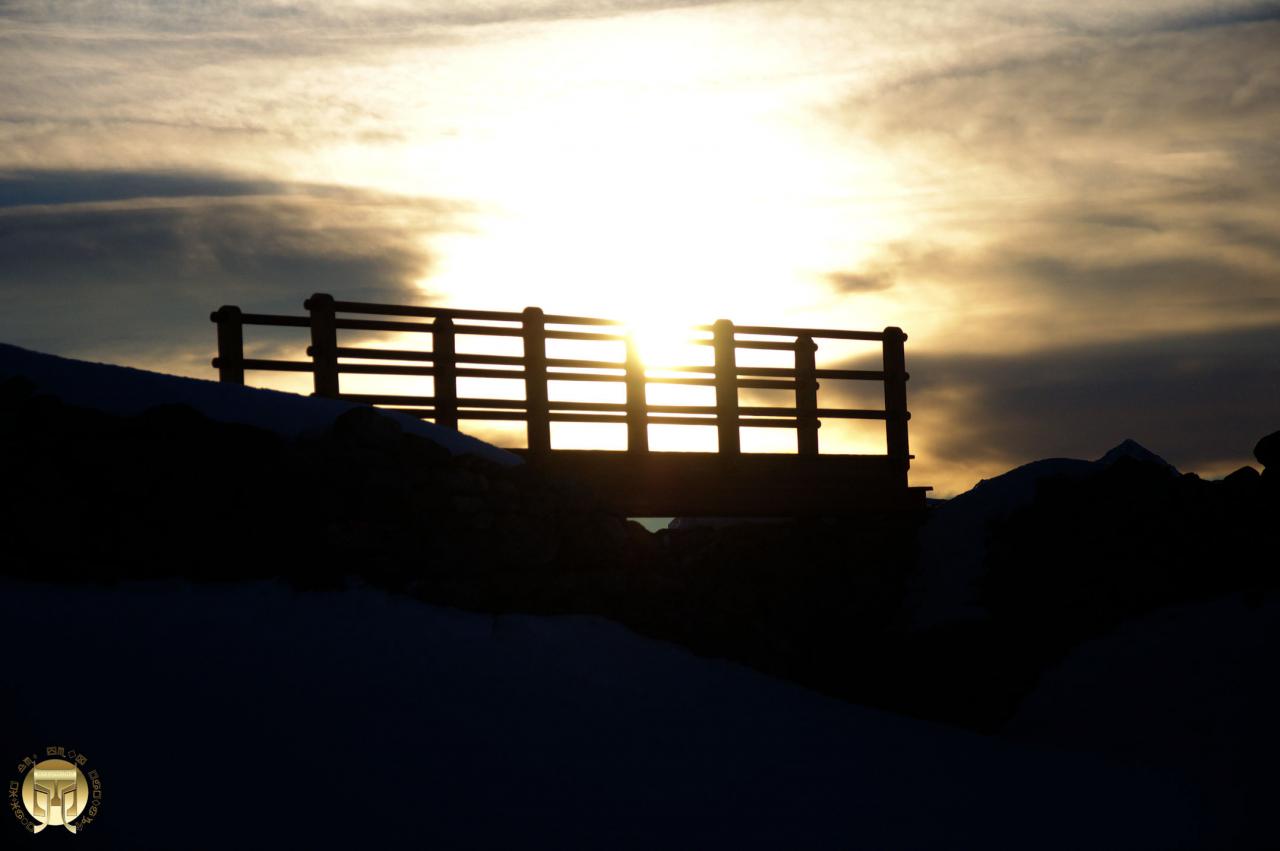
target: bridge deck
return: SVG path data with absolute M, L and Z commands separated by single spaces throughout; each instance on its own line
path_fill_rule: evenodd
M 884 455 L 851 455 L 741 454 L 733 457 L 715 453 L 668 452 L 630 453 L 622 451 L 555 450 L 548 455 L 531 457 L 521 450 L 513 450 L 526 456 L 533 466 L 589 487 L 609 508 L 627 516 L 773 516 L 828 515 L 873 510 L 907 510 L 924 508 L 926 487 L 907 487 L 905 468 Z
M 223 383 L 244 384 L 246 369 L 312 373 L 316 395 L 383 405 L 457 430 L 465 421 L 524 422 L 530 464 L 586 485 L 616 511 L 629 516 L 793 516 L 923 508 L 928 488 L 908 487 L 909 450 L 905 332 L 893 325 L 880 331 L 740 325 L 726 319 L 686 329 L 686 343 L 697 350 L 692 363 L 647 368 L 623 321 L 548 313 L 533 306 L 518 312 L 339 301 L 319 292 L 303 303 L 308 316 L 250 314 L 228 304 L 210 316 L 217 325 L 218 355 L 213 362 Z M 821 455 L 818 431 L 825 420 L 883 420 L 886 446 L 884 455 Z M 247 325 L 309 329 L 305 360 L 246 358 L 242 330 Z M 627 451 L 553 450 L 552 425 L 560 423 L 624 426 Z M 715 428 L 718 453 L 649 452 L 650 426 Z M 430 379 L 431 394 L 343 391 L 343 376 L 400 376 Z M 744 427 L 794 430 L 797 454 L 742 454 L 740 432 Z M 879 345 L 879 364 L 873 357 L 818 366 L 818 339 Z M 851 382 L 882 384 L 884 407 L 852 407 L 839 388 Z M 647 391 L 658 386 L 706 389 L 699 403 L 673 404 L 650 402 Z M 562 398 L 565 382 L 623 390 L 610 401 Z M 414 348 L 384 348 L 368 340 L 370 332 L 415 339 Z M 523 398 L 483 390 L 495 381 L 524 383 Z M 481 341 L 497 337 L 519 342 L 519 354 L 486 348 Z M 458 339 L 468 339 L 480 349 L 461 348 Z

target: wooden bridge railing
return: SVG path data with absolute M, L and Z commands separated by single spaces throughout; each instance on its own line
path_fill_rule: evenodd
M 551 452 L 551 422 L 626 424 L 628 453 L 648 453 L 648 424 L 715 426 L 721 456 L 740 454 L 739 429 L 746 426 L 795 429 L 798 455 L 817 456 L 820 419 L 868 419 L 885 421 L 886 457 L 900 471 L 904 487 L 909 460 L 904 343 L 908 337 L 897 327 L 871 331 L 738 326 L 725 319 L 691 330 L 708 336 L 689 341 L 714 348 L 712 365 L 655 368 L 666 375 L 648 375 L 621 321 L 546 313 L 533 306 L 519 313 L 337 301 L 328 294 L 315 294 L 304 303 L 307 317 L 243 313 L 238 307 L 224 306 L 210 316 L 217 325 L 218 355 L 213 362 L 223 382 L 243 384 L 246 369 L 313 373 L 315 395 L 367 402 L 407 412 L 455 429 L 462 420 L 525 421 L 530 455 L 536 456 Z M 311 340 L 306 362 L 244 357 L 244 325 L 308 328 Z M 815 358 L 818 338 L 881 342 L 883 362 L 880 370 L 818 369 Z M 883 409 L 818 407 L 819 380 L 882 381 L 885 405 Z M 341 375 L 432 376 L 435 389 L 430 396 L 341 392 Z M 338 331 L 410 332 L 432 334 L 431 351 L 339 346 Z M 625 385 L 625 402 L 574 402 L 549 399 L 549 381 L 615 382 Z M 622 342 L 626 353 L 621 362 L 548 357 L 548 340 Z M 715 405 L 649 404 L 645 391 L 651 383 L 714 387 Z M 459 397 L 459 378 L 523 380 L 525 399 Z M 521 338 L 523 355 L 459 353 L 455 340 L 464 334 Z M 793 352 L 794 364 L 788 368 L 737 365 L 737 352 L 745 348 Z M 742 405 L 739 389 L 786 390 L 794 393 L 794 404 L 782 406 Z

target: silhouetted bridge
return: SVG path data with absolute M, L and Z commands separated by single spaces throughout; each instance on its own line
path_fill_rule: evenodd
M 456 430 L 461 420 L 523 421 L 527 431 L 527 448 L 513 449 L 531 464 L 590 486 L 612 508 L 628 516 L 712 515 L 731 516 L 777 516 L 920 508 L 927 488 L 907 486 L 909 462 L 904 333 L 895 327 L 872 331 L 737 326 L 726 320 L 692 329 L 691 343 L 711 347 L 712 364 L 656 368 L 649 375 L 621 321 L 546 313 L 537 308 L 508 312 L 346 302 L 318 293 L 305 301 L 306 316 L 251 314 L 226 305 L 210 316 L 217 325 L 218 355 L 213 362 L 223 382 L 243 384 L 247 369 L 312 373 L 316 395 L 365 402 L 403 411 Z M 818 437 L 821 419 L 884 420 L 886 453 L 882 455 L 819 454 Z M 310 333 L 309 360 L 297 361 L 244 357 L 244 325 L 308 328 Z M 626 424 L 627 448 L 622 451 L 552 449 L 552 422 Z M 883 361 L 880 370 L 817 369 L 817 339 L 881 342 Z M 714 426 L 719 452 L 650 452 L 648 425 Z M 883 409 L 818 407 L 818 380 L 882 382 Z M 341 375 L 430 376 L 434 382 L 431 396 L 341 392 Z M 431 349 L 421 351 L 339 345 L 339 331 L 420 333 L 432 335 Z M 563 381 L 624 383 L 624 402 L 551 400 L 548 384 Z M 797 453 L 742 453 L 740 427 L 782 428 L 795 430 Z M 548 340 L 623 343 L 626 355 L 619 361 L 549 357 Z M 648 403 L 646 389 L 651 384 L 690 385 L 714 388 L 715 405 L 669 405 Z M 458 379 L 499 379 L 523 381 L 524 399 L 460 397 Z M 520 338 L 523 352 L 517 355 L 463 353 L 458 350 L 457 338 L 470 335 Z M 793 364 L 786 367 L 738 366 L 736 353 L 744 348 L 792 352 Z M 793 392 L 795 403 L 783 406 L 741 405 L 740 389 Z

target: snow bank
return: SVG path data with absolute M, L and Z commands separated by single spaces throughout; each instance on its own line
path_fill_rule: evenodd
M 1250 605 L 1239 594 L 1214 601 L 1169 608 L 1126 623 L 1110 635 L 1085 642 L 1045 674 L 1002 731 L 1010 740 L 1102 754 L 1178 773 L 1209 793 L 1220 824 L 1240 833 L 1221 837 L 1220 847 L 1276 847 L 1275 802 L 1280 786 L 1274 768 L 1280 760 L 1280 738 L 1274 731 L 1280 712 L 1280 685 L 1274 675 L 1275 660 L 1280 654 L 1280 600 L 1273 596 Z
M 214 420 L 254 425 L 288 437 L 329 426 L 340 414 L 360 404 L 182 377 L 114 365 L 87 362 L 39 353 L 0 343 L 0 380 L 13 376 L 25 376 L 43 391 L 59 398 L 66 404 L 96 409 L 127 417 L 161 404 L 185 404 Z M 459 432 L 422 421 L 406 414 L 386 411 L 407 431 L 427 438 L 456 454 L 478 455 L 499 464 L 510 465 L 522 462 L 516 455 Z
M 672 847 L 987 849 L 1198 848 L 1199 800 L 1177 781 L 1143 769 L 1115 767 L 1101 759 L 1022 746 L 841 703 L 727 663 L 697 657 L 597 618 L 469 615 L 365 589 L 299 594 L 273 584 L 225 585 L 147 584 L 106 589 L 0 582 L 0 619 L 11 636 L 25 636 L 19 669 L 0 686 L 0 754 L 15 759 L 46 743 L 81 749 L 101 771 L 105 802 L 90 839 L 96 848 L 421 847 L 653 848 Z

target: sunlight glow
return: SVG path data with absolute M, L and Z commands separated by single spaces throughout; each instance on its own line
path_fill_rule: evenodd
M 647 315 L 629 323 L 627 334 L 646 370 L 694 365 L 707 362 L 708 348 L 694 341 L 700 339 L 707 339 L 707 335 L 696 332 L 691 324 L 667 321 L 656 315 Z
M 437 303 L 503 309 L 535 304 L 549 311 L 604 316 L 647 327 L 659 324 L 707 324 L 722 316 L 742 321 L 774 321 L 795 310 L 822 311 L 832 298 L 825 274 L 857 261 L 868 246 L 894 232 L 899 221 L 891 208 L 868 201 L 872 212 L 834 200 L 833 187 L 855 183 L 869 199 L 888 194 L 893 183 L 883 160 L 826 136 L 795 111 L 795 92 L 783 76 L 775 84 L 756 75 L 774 60 L 762 43 L 710 16 L 692 13 L 592 22 L 521 34 L 482 64 L 479 55 L 456 57 L 469 79 L 486 83 L 467 92 L 471 121 L 456 139 L 441 140 L 426 127 L 382 159 L 342 158 L 343 171 L 396 191 L 474 199 L 463 227 L 431 236 L 432 269 L 422 283 L 425 295 Z
M 549 313 L 596 316 L 623 321 L 648 372 L 712 363 L 711 347 L 690 342 L 710 335 L 691 330 L 723 318 L 746 324 L 857 324 L 849 299 L 834 294 L 826 277 L 831 271 L 856 266 L 872 247 L 904 231 L 906 224 L 893 206 L 894 178 L 885 159 L 821 128 L 798 104 L 820 94 L 784 71 L 796 57 L 775 55 L 756 29 L 729 26 L 712 10 L 677 10 L 672 13 L 503 30 L 500 38 L 471 40 L 447 51 L 403 52 L 387 70 L 364 69 L 370 92 L 376 77 L 390 86 L 375 105 L 394 113 L 404 134 L 379 146 L 374 157 L 365 143 L 339 143 L 298 160 L 299 177 L 373 187 L 408 197 L 466 199 L 446 212 L 450 225 L 423 234 L 423 248 L 433 261 L 418 282 L 424 303 L 509 311 L 537 305 Z M 713 450 L 714 428 L 651 426 L 651 446 L 660 450 Z M 621 432 L 597 425 L 556 424 L 555 445 L 615 449 Z M 710 387 L 658 384 L 647 389 L 652 404 L 709 405 L 715 400 Z M 783 430 L 754 429 L 742 436 L 747 451 L 795 451 Z M 581 383 L 553 390 L 584 401 L 610 401 L 621 386 Z M 508 425 L 469 421 L 463 429 L 504 444 L 522 443 Z M 518 381 L 499 389 L 463 381 L 459 392 L 490 397 L 520 394 Z M 602 347 L 554 356 L 617 361 L 621 353 Z M 876 294 L 858 299 L 858 309 L 889 312 L 893 300 Z M 498 354 L 499 338 L 472 339 L 473 352 Z M 349 376 L 343 385 L 355 393 L 373 387 L 365 376 Z M 838 189 L 857 185 L 853 201 Z M 441 125 L 442 108 L 457 123 Z M 376 335 L 384 346 L 398 335 Z

